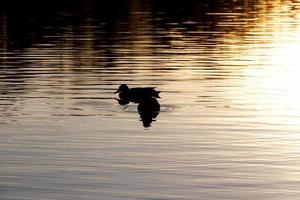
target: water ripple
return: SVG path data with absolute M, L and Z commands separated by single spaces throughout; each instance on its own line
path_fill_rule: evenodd
M 299 132 L 300 128 L 299 61 L 299 19 L 300 7 L 298 1 L 188 1 L 184 2 L 128 1 L 75 1 L 71 4 L 55 0 L 46 0 L 41 3 L 29 0 L 14 5 L 14 1 L 0 2 L 0 181 L 0 199 L 104 199 L 108 200 L 125 199 L 248 199 L 299 199 Z M 154 86 L 161 91 L 159 102 L 162 109 L 147 129 L 143 127 L 142 118 L 137 111 L 137 104 L 119 105 L 112 94 L 123 82 L 132 87 Z

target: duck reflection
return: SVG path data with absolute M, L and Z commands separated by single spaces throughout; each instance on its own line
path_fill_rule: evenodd
M 121 84 L 118 89 L 114 94 L 119 94 L 119 98 L 115 98 L 121 106 L 122 105 L 126 105 L 130 103 L 130 102 L 137 103 L 138 103 L 137 109 L 144 127 L 150 127 L 152 122 L 156 119 L 159 114 L 160 109 L 160 105 L 157 99 L 155 98 L 160 98 L 159 95 L 160 91 L 156 91 L 154 87 L 134 88 L 130 88 L 125 84 Z

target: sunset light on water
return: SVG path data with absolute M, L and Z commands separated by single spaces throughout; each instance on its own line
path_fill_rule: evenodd
M 19 2 L 17 8 L 16 1 L 0 1 L 0 135 L 0 200 L 16 199 L 63 199 L 116 200 L 120 199 L 195 200 L 238 200 L 277 199 L 298 200 L 300 195 L 300 88 L 300 2 L 295 0 L 277 1 L 239 0 L 167 1 L 149 0 L 113 1 L 75 0 L 72 4 L 59 0 L 41 2 L 32 0 Z M 129 93 L 117 91 L 121 84 L 127 84 Z

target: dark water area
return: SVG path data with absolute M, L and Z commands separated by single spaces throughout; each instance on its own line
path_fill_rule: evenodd
M 115 200 L 119 199 L 172 200 L 245 199 L 249 200 L 264 199 L 299 199 L 300 178 L 299 174 L 300 164 L 299 151 L 300 133 L 300 67 L 300 2 L 296 0 L 230 0 L 197 0 L 175 1 L 141 0 L 107 1 L 85 0 L 66 1 L 50 0 L 39 1 L 35 0 L 21 1 L 0 1 L 0 200 L 16 199 L 96 199 Z M 161 92 L 158 99 L 161 111 L 150 115 L 138 113 L 137 103 L 126 103 L 118 101 L 115 92 L 121 83 L 132 87 L 154 87 Z

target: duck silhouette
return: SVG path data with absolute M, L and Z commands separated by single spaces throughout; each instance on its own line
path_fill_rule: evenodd
M 113 93 L 115 94 L 119 93 L 119 98 L 125 102 L 130 101 L 136 103 L 140 103 L 144 98 L 148 96 L 157 98 L 161 98 L 159 96 L 160 91 L 156 91 L 154 87 L 129 88 L 126 84 L 121 84 L 116 92 Z
M 160 105 L 156 98 L 153 97 L 149 95 L 146 95 L 139 103 L 137 108 L 140 113 L 157 112 L 161 111 L 160 110 Z
M 156 98 L 155 98 L 148 94 L 140 101 L 137 108 L 141 118 L 142 123 L 143 121 L 143 126 L 146 127 L 150 127 L 152 122 L 152 121 L 156 121 L 154 119 L 158 116 L 160 109 L 160 105 Z

